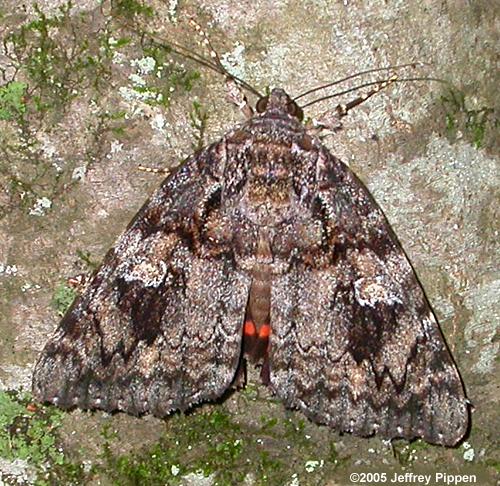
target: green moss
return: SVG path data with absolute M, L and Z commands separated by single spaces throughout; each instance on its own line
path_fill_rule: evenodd
M 59 316 L 63 316 L 66 312 L 75 298 L 77 294 L 74 288 L 71 287 L 65 283 L 60 283 L 56 288 L 53 295 L 51 302 L 52 307 L 55 309 Z
M 414 463 L 417 457 L 419 452 L 427 450 L 432 446 L 420 439 L 414 441 L 410 443 L 405 440 L 396 440 L 391 443 L 393 451 L 393 454 L 401 466 L 408 466 Z
M 82 476 L 82 467 L 67 462 L 61 449 L 58 445 L 57 431 L 60 426 L 64 412 L 52 407 L 35 406 L 31 404 L 29 395 L 21 396 L 14 392 L 0 391 L 0 457 L 9 460 L 21 459 L 27 461 L 38 473 L 37 485 L 54 484 L 54 478 L 60 478 L 55 482 L 60 484 L 59 479 L 66 478 L 78 479 Z
M 492 459 L 487 459 L 485 462 L 485 464 L 489 467 L 493 468 L 499 475 L 500 473 L 500 461 Z
M 137 92 L 139 98 L 147 104 L 154 106 L 159 106 L 168 107 L 174 93 L 186 93 L 191 91 L 195 83 L 200 77 L 200 73 L 196 70 L 186 68 L 183 64 L 172 61 L 172 49 L 166 44 L 161 44 L 150 38 L 146 32 L 144 34 L 145 39 L 143 49 L 144 56 L 142 60 L 149 59 L 154 61 L 154 67 L 150 72 L 144 73 L 137 73 L 141 84 L 133 83 L 130 88 Z
M 124 23 L 121 17 L 150 16 L 154 11 L 143 1 L 124 0 L 112 2 L 112 8 L 100 16 L 91 11 L 77 11 L 71 1 L 64 4 L 53 14 L 46 14 L 35 4 L 34 17 L 30 22 L 5 26 L 8 64 L 15 78 L 0 88 L 0 119 L 12 123 L 0 134 L 3 156 L 0 162 L 0 181 L 8 190 L 9 202 L 0 209 L 0 217 L 16 207 L 29 213 L 40 198 L 46 198 L 56 203 L 58 197 L 79 182 L 73 179 L 74 166 L 82 161 L 69 158 L 60 163 L 47 160 L 47 152 L 41 144 L 50 139 L 51 131 L 63 129 L 65 125 L 59 123 L 76 100 L 81 97 L 92 101 L 92 116 L 83 133 L 76 135 L 86 139 L 86 161 L 88 166 L 102 157 L 103 143 L 110 131 L 114 136 L 124 137 L 128 124 L 125 118 L 128 113 L 122 109 L 116 109 L 118 98 L 124 89 L 146 104 L 167 108 L 173 95 L 190 91 L 201 74 L 171 59 L 171 48 L 154 41 L 146 32 L 141 31 L 140 22 Z M 127 60 L 143 60 L 148 57 L 154 58 L 155 68 L 151 73 L 136 73 L 145 80 L 143 85 L 136 85 L 128 78 Z M 15 22 L 20 17 L 10 16 L 5 22 Z M 55 134 L 56 150 L 59 136 Z
M 285 484 L 291 480 L 293 474 L 297 474 L 301 485 L 318 485 L 326 473 L 336 467 L 337 457 L 333 443 L 324 448 L 308 439 L 301 419 L 295 425 L 291 419 L 284 422 L 277 419 L 262 417 L 259 425 L 253 427 L 239 422 L 237 418 L 220 409 L 211 412 L 186 415 L 177 414 L 166 421 L 166 431 L 159 443 L 145 450 L 128 455 L 114 456 L 110 451 L 109 445 L 105 446 L 104 461 L 101 471 L 117 485 L 152 484 L 168 484 L 174 486 L 182 483 L 182 477 L 191 473 L 213 478 L 214 484 L 223 485 L 242 484 L 245 478 L 251 476 L 257 485 L 274 484 Z M 322 465 L 312 471 L 306 471 L 305 465 L 308 460 Z
M 9 121 L 22 116 L 26 111 L 26 106 L 24 97 L 27 86 L 28 85 L 25 83 L 13 81 L 0 88 L 0 120 Z
M 51 301 L 52 307 L 62 318 L 78 294 L 77 290 L 72 286 L 65 282 L 60 282 L 55 289 Z M 91 253 L 84 250 L 77 249 L 76 254 L 85 267 L 91 272 L 97 269 L 99 262 L 92 259 Z M 80 280 L 85 281 L 86 276 L 78 276 L 77 279 Z
M 76 253 L 78 257 L 81 261 L 87 268 L 88 270 L 93 271 L 97 269 L 100 263 L 99 261 L 93 259 L 91 254 L 92 253 L 86 250 L 76 249 Z
M 75 15 L 71 1 L 61 6 L 57 14 L 49 17 L 35 4 L 36 18 L 13 29 L 5 41 L 13 46 L 9 53 L 11 64 L 28 80 L 28 107 L 42 115 L 62 109 L 72 100 L 92 88 L 98 93 L 109 86 L 113 73 L 112 65 L 115 52 L 132 44 L 141 46 L 145 57 L 150 56 L 155 60 L 157 68 L 146 87 L 134 86 L 137 91 L 151 89 L 157 96 L 153 98 L 167 105 L 173 90 L 190 91 L 199 73 L 172 62 L 170 58 L 171 50 L 168 46 L 156 42 L 145 32 L 133 29 L 128 36 L 123 31 L 129 24 L 122 25 L 119 20 L 120 16 L 131 17 L 135 15 L 153 15 L 153 8 L 135 0 L 121 0 L 112 2 L 111 15 L 96 22 L 91 13 L 81 12 Z M 18 93 L 21 85 L 16 79 L 4 94 L 9 105 L 2 111 L 2 98 L 0 94 L 0 118 L 10 119 L 13 99 L 17 110 L 26 111 L 26 105 L 18 103 L 24 93 Z
M 486 134 L 488 130 L 498 125 L 498 120 L 494 120 L 492 116 L 494 110 L 489 107 L 483 107 L 479 109 L 468 109 L 466 101 L 466 97 L 464 93 L 458 90 L 450 89 L 446 94 L 441 96 L 441 102 L 446 111 L 445 115 L 447 132 L 450 138 L 455 139 L 459 131 L 462 131 L 467 139 L 477 148 L 482 148 Z
M 58 432 L 65 414 L 66 413 L 54 407 L 46 407 L 39 404 L 33 404 L 29 394 L 22 395 L 13 391 L 0 391 L 0 455 L 3 459 L 12 461 L 19 459 L 26 461 L 34 470 L 37 476 L 35 484 L 39 486 L 46 486 L 54 484 L 84 484 L 85 474 L 83 464 L 71 462 L 65 455 L 59 441 Z
M 10 56 L 14 66 L 27 77 L 29 86 L 29 98 L 32 109 L 43 115 L 50 111 L 54 112 L 64 107 L 73 99 L 79 95 L 82 89 L 90 80 L 90 85 L 99 86 L 109 78 L 109 65 L 110 59 L 105 56 L 106 52 L 101 49 L 102 44 L 109 35 L 106 31 L 91 32 L 85 27 L 88 23 L 85 15 L 72 16 L 73 3 L 70 1 L 60 7 L 57 15 L 49 17 L 35 4 L 36 19 L 22 25 L 7 36 L 7 40 L 13 47 L 13 52 Z
M 63 168 L 66 164 L 47 163 L 43 149 L 40 145 L 40 138 L 34 136 L 42 127 L 55 126 L 71 101 L 91 88 L 102 87 L 108 78 L 110 59 L 106 59 L 100 48 L 101 37 L 109 35 L 105 29 L 92 31 L 92 23 L 88 22 L 88 14 L 73 15 L 72 3 L 68 2 L 60 7 L 56 15 L 49 17 L 35 4 L 35 20 L 4 29 L 10 32 L 3 42 L 10 47 L 6 52 L 10 68 L 16 71 L 15 78 L 0 91 L 0 118 L 12 122 L 15 127 L 6 129 L 0 136 L 3 154 L 0 164 L 1 183 L 9 187 L 9 208 L 20 207 L 29 213 L 41 198 L 52 200 L 74 184 L 71 177 L 73 167 Z
M 136 15 L 143 15 L 147 17 L 151 17 L 155 14 L 153 8 L 143 3 L 136 0 L 115 0 L 111 2 L 114 15 L 122 16 L 129 19 L 133 18 Z
M 201 104 L 196 100 L 192 102 L 192 110 L 190 113 L 191 126 L 193 127 L 195 133 L 194 135 L 195 141 L 193 144 L 193 148 L 195 151 L 201 149 L 204 145 L 204 137 L 208 116 L 207 112 L 203 109 Z

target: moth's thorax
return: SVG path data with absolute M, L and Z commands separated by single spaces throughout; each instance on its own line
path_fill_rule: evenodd
M 249 164 L 246 183 L 243 189 L 240 207 L 248 220 L 259 226 L 276 226 L 286 219 L 296 196 L 293 189 L 293 165 L 295 161 L 291 155 L 289 147 L 277 142 L 270 146 L 266 144 L 254 144 L 249 152 Z
M 253 118 L 225 138 L 226 174 L 225 198 L 237 216 L 238 225 L 229 232 L 238 265 L 254 281 L 263 285 L 254 285 L 252 292 L 257 291 L 255 301 L 267 301 L 260 293 L 269 291 L 268 275 L 282 274 L 286 269 L 294 251 L 303 248 L 305 256 L 321 245 L 321 228 L 315 220 L 301 220 L 307 214 L 297 209 L 311 204 L 311 195 L 300 182 L 304 173 L 316 174 L 316 166 L 321 150 L 320 145 L 310 137 L 298 119 L 275 107 Z M 291 220 L 295 221 L 292 228 Z M 233 196 L 237 191 L 238 197 Z M 300 215 L 297 220 L 297 211 Z
M 238 133 L 228 139 L 228 158 L 245 160 L 246 171 L 239 183 L 242 189 L 239 204 L 240 208 L 251 223 L 261 226 L 277 227 L 290 216 L 290 212 L 295 207 L 300 190 L 297 183 L 298 175 L 303 168 L 305 158 L 316 159 L 317 151 L 312 140 L 299 120 L 285 111 L 285 102 L 291 99 L 281 90 L 273 90 L 268 103 L 268 108 L 261 114 L 256 116 L 243 125 Z

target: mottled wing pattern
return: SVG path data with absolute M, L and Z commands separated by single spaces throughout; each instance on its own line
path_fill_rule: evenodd
M 362 436 L 376 434 L 386 438 L 403 437 L 409 439 L 419 436 L 432 443 L 453 445 L 465 434 L 468 422 L 468 409 L 460 377 L 445 344 L 438 325 L 412 268 L 384 216 L 364 186 L 348 168 L 323 148 L 317 158 L 315 182 L 306 190 L 316 195 L 302 211 L 309 211 L 311 223 L 322 224 L 322 252 L 309 259 L 306 251 L 293 260 L 290 270 L 274 280 L 271 305 L 270 378 L 271 387 L 287 406 L 300 409 L 313 421 Z
M 85 293 L 77 299 L 46 346 L 36 366 L 33 382 L 35 398 L 65 407 L 98 408 L 110 411 L 120 410 L 135 414 L 148 412 L 162 417 L 174 409 L 185 409 L 198 402 L 219 397 L 233 380 L 240 358 L 243 321 L 249 288 L 248 278 L 236 272 L 231 249 L 204 234 L 221 204 L 221 190 L 225 159 L 218 146 L 214 145 L 193 157 L 164 182 L 140 211 L 104 261 Z

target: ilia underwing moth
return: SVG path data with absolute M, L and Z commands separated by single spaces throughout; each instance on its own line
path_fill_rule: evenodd
M 453 446 L 464 436 L 468 426 L 468 404 L 459 375 L 429 304 L 410 264 L 380 208 L 354 173 L 324 147 L 300 120 L 301 109 L 282 89 L 275 89 L 258 103 L 256 114 L 211 145 L 194 154 L 160 185 L 107 255 L 84 293 L 76 299 L 43 351 L 34 371 L 33 390 L 35 398 L 64 408 L 77 407 L 138 414 L 149 413 L 159 417 L 215 399 L 240 380 L 245 357 L 262 364 L 262 379 L 286 407 L 298 409 L 313 421 L 354 435 L 412 439 L 419 437 L 431 443 Z

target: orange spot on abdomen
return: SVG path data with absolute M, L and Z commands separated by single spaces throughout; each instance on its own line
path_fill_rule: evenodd
M 253 337 L 257 335 L 257 333 L 256 328 L 254 322 L 250 320 L 246 320 L 244 326 L 244 335 L 246 336 Z
M 265 324 L 260 327 L 258 334 L 259 339 L 268 339 L 271 333 L 271 327 L 269 324 Z

